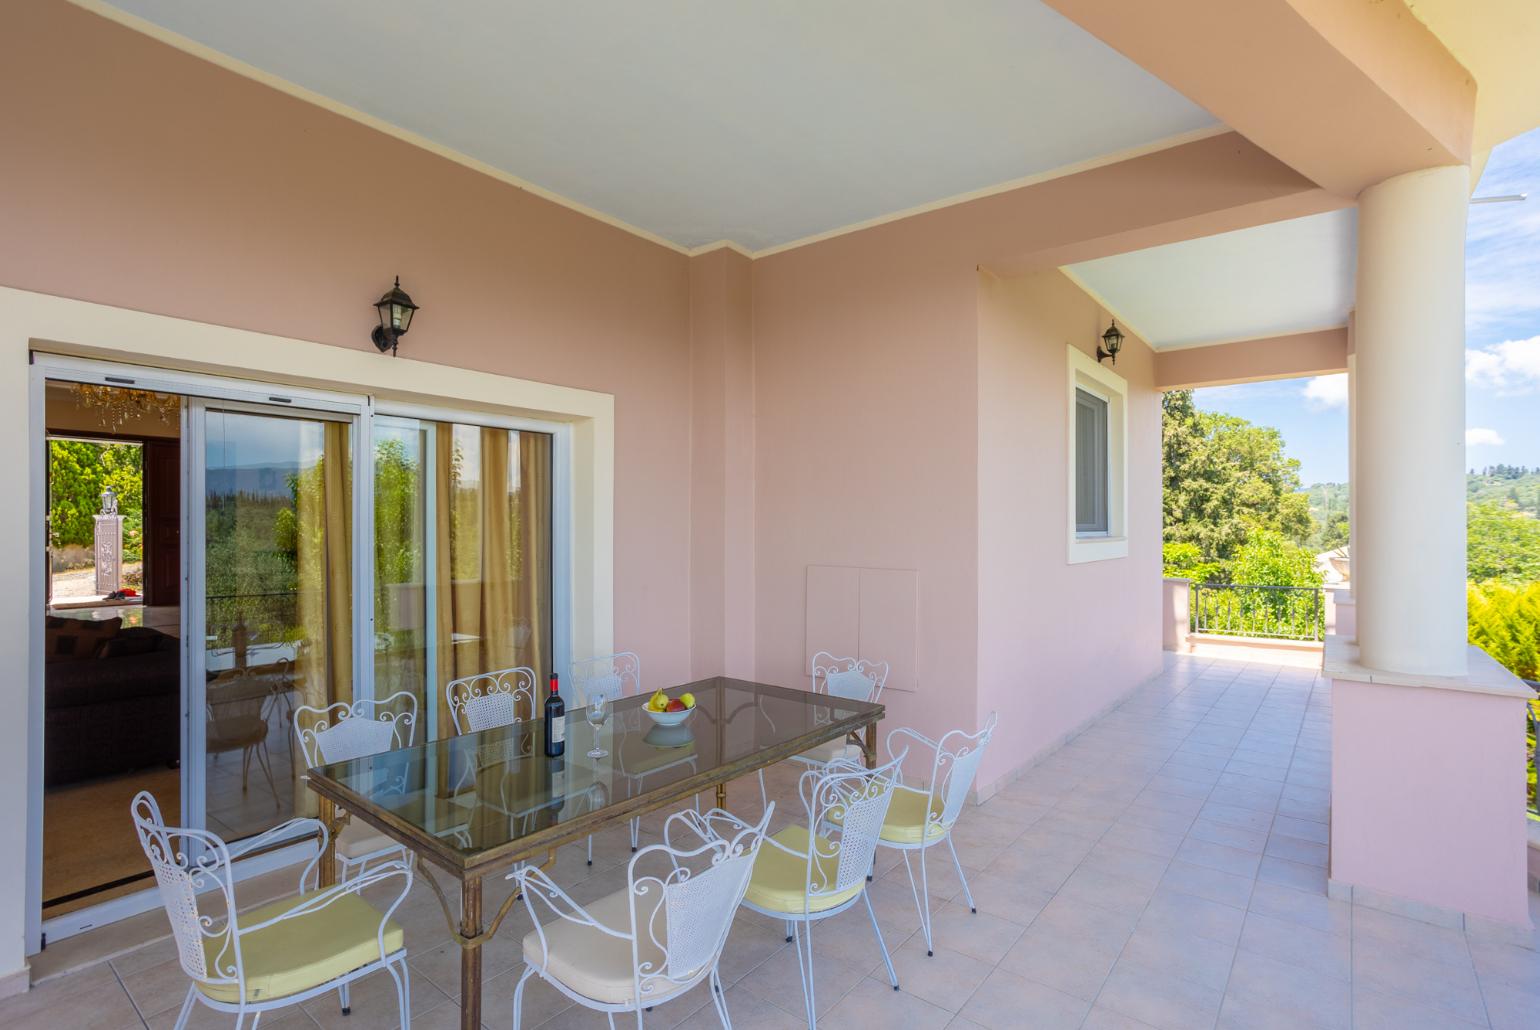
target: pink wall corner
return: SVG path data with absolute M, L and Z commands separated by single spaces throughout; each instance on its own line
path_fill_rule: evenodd
M 809 566 L 854 570 L 858 601 L 862 570 L 913 570 L 917 596 L 914 689 L 886 691 L 887 729 L 902 723 L 932 734 L 975 722 L 976 620 L 976 293 L 973 267 L 940 259 L 924 245 L 889 248 L 878 235 L 859 233 L 757 260 L 754 269 L 756 592 L 756 671 L 763 681 L 807 686 Z M 898 613 L 880 612 L 884 633 Z
M 422 308 L 402 352 L 441 363 L 611 393 L 616 410 L 615 640 L 645 652 L 648 682 L 681 682 L 691 672 L 689 599 L 690 395 L 690 271 L 688 258 L 171 48 L 88 12 L 58 0 L 26 0 L 6 7 L 11 38 L 22 42 L 0 66 L 0 94 L 28 99 L 1 108 L 0 284 L 369 351 L 370 306 L 397 273 Z M 410 211 L 407 221 L 379 216 L 386 210 Z
M 754 642 L 753 611 L 754 492 L 752 275 L 750 259 L 726 247 L 690 259 L 691 573 L 691 668 L 694 678 L 717 674 L 752 677 Z
M 986 786 L 1033 758 L 1160 670 L 1162 649 L 1160 543 L 1160 405 L 1153 384 L 1153 354 L 1141 340 L 1129 339 L 1115 369 L 1128 380 L 1128 557 L 1073 565 L 1067 561 L 1067 342 L 1091 354 L 1106 323 L 1106 312 L 1056 269 L 1002 281 L 984 273 L 978 277 L 979 325 L 979 559 L 979 713 L 1000 712 L 999 742 L 986 758 L 979 779 Z
M 1530 926 L 1527 902 L 1523 699 L 1468 691 L 1367 683 L 1333 680 L 1332 786 L 1330 872 L 1334 881 L 1523 927 Z

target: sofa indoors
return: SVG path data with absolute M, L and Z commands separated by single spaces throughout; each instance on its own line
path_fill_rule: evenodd
M 121 619 L 87 620 L 48 616 L 45 625 L 45 736 L 44 743 L 45 787 L 53 788 L 90 779 L 176 764 L 180 756 L 180 652 L 177 638 L 148 627 L 123 627 Z

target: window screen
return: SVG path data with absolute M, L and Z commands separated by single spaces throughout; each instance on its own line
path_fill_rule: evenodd
M 1109 458 L 1108 453 L 1108 402 L 1084 390 L 1076 388 L 1075 445 L 1076 533 L 1092 534 L 1109 533 L 1108 506 Z

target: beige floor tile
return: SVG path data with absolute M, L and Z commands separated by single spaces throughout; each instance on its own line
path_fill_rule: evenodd
M 945 947 L 984 962 L 996 964 L 1025 931 L 1024 926 L 991 913 L 991 899 L 977 898 L 982 908 L 975 914 L 959 902 L 938 906 L 932 911 L 932 937 L 935 945 Z
M 936 1030 L 943 1030 L 953 1018 L 953 1012 L 931 1004 L 920 997 L 905 990 L 894 991 L 887 982 L 868 978 L 855 985 L 849 993 L 821 1019 L 821 1025 L 842 1030 Z
M 1191 894 L 1163 888 L 1155 893 L 1140 919 L 1139 927 L 1189 935 L 1219 942 L 1231 946 L 1236 944 L 1240 936 L 1245 916 L 1244 910 Z
M 1095 1000 L 1122 949 L 1124 941 L 1112 943 L 1088 939 L 1065 938 L 1053 931 L 1032 928 L 1016 943 L 1001 961 L 999 968 L 1046 985 L 1088 1001 Z
M 724 996 L 734 1030 L 796 1030 L 807 1026 L 800 1014 L 793 1015 L 739 986 L 729 988 Z M 707 1004 L 680 1024 L 680 1030 L 720 1030 L 720 1021 L 712 1005 Z
M 350 984 L 351 1015 L 343 1016 L 338 996 L 334 992 L 304 1002 L 303 1008 L 318 1025 L 329 1030 L 352 1030 L 368 1026 L 394 1027 L 399 1025 L 399 1005 L 394 982 L 388 973 L 380 970 Z M 411 1012 L 415 1015 L 443 1005 L 449 998 L 423 977 L 412 977 L 409 982 Z
M 1485 1008 L 1473 967 L 1447 964 L 1437 960 L 1386 947 L 1380 941 L 1355 935 L 1352 947 L 1352 976 L 1354 986 L 1395 998 L 1414 999 L 1454 1017 L 1471 1022 L 1485 1021 Z
M 1290 965 L 1262 956 L 1242 951 L 1236 955 L 1220 1013 L 1219 1026 L 1247 1030 L 1267 1028 L 1318 1027 L 1330 1030 L 1347 1030 L 1352 1024 L 1351 988 L 1346 982 L 1318 975 L 1298 966 Z
M 1100 1005 L 1093 1005 L 1082 1026 L 1082 1030 L 1153 1030 L 1149 1025 Z
M 1175 977 L 1120 959 L 1114 967 L 1096 1000 L 1099 1004 L 1163 1030 L 1187 1030 L 1212 1027 L 1217 1019 L 1223 995 L 1221 991 Z
M 1244 908 L 1249 901 L 1255 882 L 1252 877 L 1230 873 L 1176 859 L 1168 867 L 1160 885 L 1161 889 L 1169 889 L 1239 908 Z
M 1349 903 L 1332 899 L 1325 895 L 1261 881 L 1254 887 L 1249 906 L 1249 911 L 1274 918 L 1303 925 L 1322 932 L 1347 933 L 1351 930 L 1352 912 Z
M 743 976 L 736 985 L 794 1015 L 801 1015 L 804 1011 L 804 988 L 795 949 L 788 947 L 774 954 L 763 963 Z M 840 1001 L 855 984 L 865 978 L 868 968 L 865 956 L 858 963 L 826 954 L 818 956 L 813 968 L 816 1009 L 820 1017 Z
M 57 979 L 0 1003 L 0 1025 L 10 1030 L 55 1030 L 66 1027 L 90 1027 L 94 1030 L 113 1030 L 138 1027 L 142 1024 L 129 996 L 109 966 L 104 963 L 75 974 Z
M 1489 1025 L 1484 1017 L 1478 1022 L 1469 1021 L 1405 995 L 1383 993 L 1355 983 L 1353 989 L 1353 1027 L 1357 1030 L 1466 1030 L 1473 1027 L 1485 1027 Z
M 1319 976 L 1328 977 L 1346 982 L 1352 979 L 1352 942 L 1347 934 L 1323 932 L 1297 923 L 1277 919 L 1252 911 L 1247 915 L 1240 941 L 1240 949 L 1309 971 Z
M 1052 898 L 1052 893 L 1016 879 L 985 871 L 970 879 L 970 886 L 980 907 L 980 913 L 999 917 L 1024 928 L 1032 922 Z
M 1224 990 L 1237 949 L 1232 945 L 1178 931 L 1140 927 L 1130 938 L 1119 957 L 1119 962 L 1131 962 L 1167 976 L 1176 977 L 1217 990 Z
M 927 955 L 923 940 L 917 935 L 894 953 L 893 957 L 901 991 L 953 1013 L 957 1012 L 972 993 L 989 975 L 995 966 L 944 947 L 938 947 L 933 956 Z M 872 978 L 887 986 L 886 971 L 872 973 Z
M 990 1030 L 1015 1030 L 1021 1026 L 1046 1029 L 1079 1027 L 1090 1007 L 1088 1001 L 1001 970 L 995 970 L 973 994 L 961 1012 L 963 1017 Z

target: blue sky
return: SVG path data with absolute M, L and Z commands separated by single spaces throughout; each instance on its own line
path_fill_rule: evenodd
M 1526 202 L 1471 206 L 1467 239 L 1467 464 L 1475 468 L 1500 463 L 1540 467 L 1540 129 L 1496 147 L 1484 172 L 1477 196 L 1529 193 Z M 1203 409 L 1226 412 L 1281 429 L 1289 456 L 1300 459 L 1302 484 L 1347 480 L 1346 376 L 1229 386 L 1195 391 L 1196 402 Z

